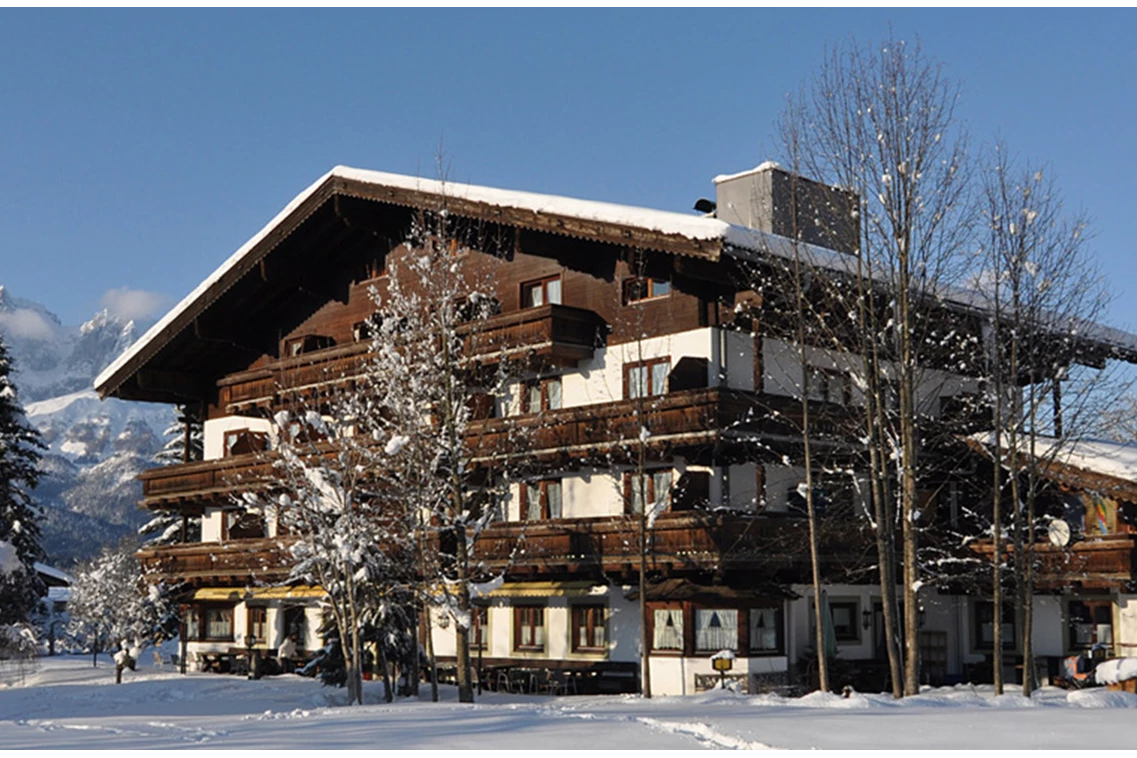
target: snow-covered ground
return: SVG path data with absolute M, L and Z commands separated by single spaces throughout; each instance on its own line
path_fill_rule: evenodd
M 0 685 L 0 743 L 5 749 L 180 748 L 597 748 L 655 749 L 728 748 L 1051 748 L 1055 749 L 1130 748 L 1137 743 L 1137 696 L 1097 689 L 1071 693 L 1047 688 L 1029 700 L 1014 694 L 995 699 L 988 690 L 965 687 L 936 689 L 898 703 L 884 696 L 854 694 L 849 700 L 817 693 L 797 700 L 770 696 L 747 697 L 727 692 L 646 700 L 631 696 L 562 697 L 485 694 L 476 705 L 458 705 L 453 688 L 443 688 L 443 703 L 403 700 L 389 705 L 381 702 L 381 684 L 367 682 L 367 706 L 342 707 L 343 691 L 321 687 L 318 682 L 296 676 L 273 677 L 254 682 L 235 676 L 178 673 L 153 667 L 148 651 L 137 673 L 125 672 L 123 684 L 115 686 L 113 667 L 105 655 L 94 669 L 89 657 L 42 658 L 37 671 L 8 686 Z

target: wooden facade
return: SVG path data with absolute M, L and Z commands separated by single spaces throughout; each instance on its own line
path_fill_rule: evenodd
M 770 385 L 764 340 L 784 339 L 794 326 L 768 307 L 777 287 L 758 295 L 752 281 L 742 281 L 721 228 L 716 236 L 671 232 L 667 222 L 631 224 L 619 213 L 569 214 L 449 196 L 446 211 L 469 226 L 470 249 L 454 249 L 455 262 L 491 282 L 498 313 L 464 330 L 465 359 L 478 368 L 506 363 L 522 382 L 574 373 L 586 382 L 610 368 L 609 385 L 578 402 L 522 413 L 488 405 L 478 408 L 466 437 L 473 465 L 491 469 L 504 458 L 523 459 L 535 476 L 583 472 L 619 481 L 642 447 L 647 464 L 669 471 L 670 507 L 651 528 L 645 567 L 654 587 L 685 587 L 683 596 L 649 595 L 655 610 L 682 609 L 687 626 L 683 654 L 692 655 L 696 611 L 724 603 L 746 624 L 738 636 L 741 653 L 752 654 L 749 625 L 758 608 L 777 607 L 777 647 L 761 654 L 790 657 L 784 602 L 810 580 L 808 532 L 801 510 L 762 508 L 768 494 L 764 465 L 792 468 L 801 456 L 802 400 Z M 361 386 L 369 356 L 369 323 L 399 257 L 416 254 L 404 241 L 416 214 L 438 209 L 439 195 L 393 182 L 389 186 L 334 174 L 299 199 L 104 375 L 97 388 L 105 396 L 181 404 L 195 424 L 213 424 L 229 437 L 209 458 L 143 472 L 141 507 L 193 515 L 239 513 L 242 492 L 280 487 L 264 430 L 275 412 L 303 403 L 318 406 L 320 395 Z M 621 511 L 575 517 L 492 522 L 473 544 L 479 578 L 504 573 L 507 582 L 633 582 L 639 568 L 638 517 Z M 272 536 L 264 523 L 262 533 L 217 531 L 205 542 L 145 549 L 138 556 L 151 576 L 196 590 L 269 585 L 287 580 L 295 536 Z M 1073 586 L 1090 590 L 1129 588 L 1133 580 L 1134 536 L 1125 532 L 1084 541 L 1065 551 L 1038 544 L 1039 588 L 1050 592 Z M 867 585 L 875 579 L 876 550 L 865 522 L 851 508 L 820 535 L 823 570 L 829 579 Z M 863 464 L 851 382 L 841 396 L 810 400 L 810 432 L 830 462 L 851 470 Z M 667 364 L 662 380 L 652 373 L 646 398 L 629 391 L 628 361 L 616 366 L 619 347 L 694 334 L 702 346 L 651 355 L 644 364 Z M 986 415 L 964 397 L 945 401 L 942 416 L 982 429 Z M 742 507 L 728 500 L 729 471 L 749 465 L 733 485 L 750 498 Z M 965 331 L 981 328 L 973 313 L 954 313 L 950 324 Z M 728 368 L 725 355 L 741 349 L 745 366 Z M 853 620 L 868 629 L 871 597 Z M 437 534 L 429 536 L 429 550 L 444 549 Z M 980 541 L 974 548 L 982 557 L 992 552 Z M 978 347 L 966 362 L 983 363 Z

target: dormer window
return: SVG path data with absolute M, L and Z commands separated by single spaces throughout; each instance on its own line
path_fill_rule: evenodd
M 626 306 L 631 303 L 656 298 L 666 297 L 671 291 L 671 285 L 669 281 L 645 277 L 636 277 L 624 280 L 623 285 L 623 302 Z
M 521 302 L 522 308 L 531 308 L 538 307 L 548 304 L 560 304 L 562 300 L 562 284 L 560 274 L 539 280 L 526 283 L 522 285 L 521 294 Z
M 284 339 L 281 357 L 295 357 L 319 350 L 329 348 L 335 345 L 335 341 L 330 337 L 322 335 L 306 335 Z
M 224 436 L 224 457 L 261 452 L 268 450 L 268 434 L 261 432 L 254 432 L 247 429 L 239 429 L 226 432 Z

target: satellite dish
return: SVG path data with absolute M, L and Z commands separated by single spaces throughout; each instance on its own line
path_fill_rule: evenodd
M 1061 519 L 1056 519 L 1051 521 L 1048 527 L 1048 534 L 1049 540 L 1055 547 L 1065 547 L 1070 543 L 1071 537 L 1071 530 L 1067 522 Z

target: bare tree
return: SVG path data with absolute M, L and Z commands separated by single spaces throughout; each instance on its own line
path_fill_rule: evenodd
M 854 42 L 830 52 L 808 89 L 792 100 L 785 122 L 800 142 L 801 165 L 814 177 L 854 192 L 860 201 L 855 213 L 859 224 L 858 274 L 865 279 L 864 290 L 886 292 L 889 318 L 878 322 L 872 308 L 864 310 L 861 324 L 866 348 L 879 345 L 874 367 L 866 364 L 865 380 L 879 378 L 886 363 L 892 370 L 898 407 L 896 415 L 886 414 L 888 386 L 881 386 L 866 405 L 876 427 L 876 438 L 896 447 L 878 462 L 895 461 L 902 551 L 902 583 L 904 634 L 904 693 L 918 692 L 918 594 L 921 580 L 918 562 L 917 475 L 921 444 L 919 390 L 928 334 L 922 331 L 919 314 L 925 303 L 934 301 L 943 281 L 952 273 L 969 227 L 959 221 L 966 210 L 965 143 L 954 115 L 957 87 L 942 77 L 939 64 L 925 56 L 919 46 L 890 38 L 877 47 L 859 47 Z
M 1001 607 L 1000 566 L 1002 558 L 1000 506 L 1005 486 L 998 480 L 1000 464 L 1005 461 L 1011 508 L 1011 533 L 1017 606 L 1022 614 L 1021 640 L 1024 659 L 1023 692 L 1028 695 L 1033 688 L 1033 628 L 1034 547 L 1038 497 L 1045 485 L 1040 468 L 1057 459 L 1083 429 L 1089 416 L 1098 416 L 1099 389 L 1110 377 L 1103 369 L 1106 357 L 1095 344 L 1094 325 L 1103 312 L 1108 298 L 1104 283 L 1086 252 L 1086 218 L 1079 214 L 1067 216 L 1055 182 L 1043 168 L 1020 164 L 1008 155 L 1005 145 L 995 144 L 983 177 L 985 238 L 982 280 L 992 316 L 995 484 L 993 497 L 996 682 L 997 691 L 1001 689 Z

